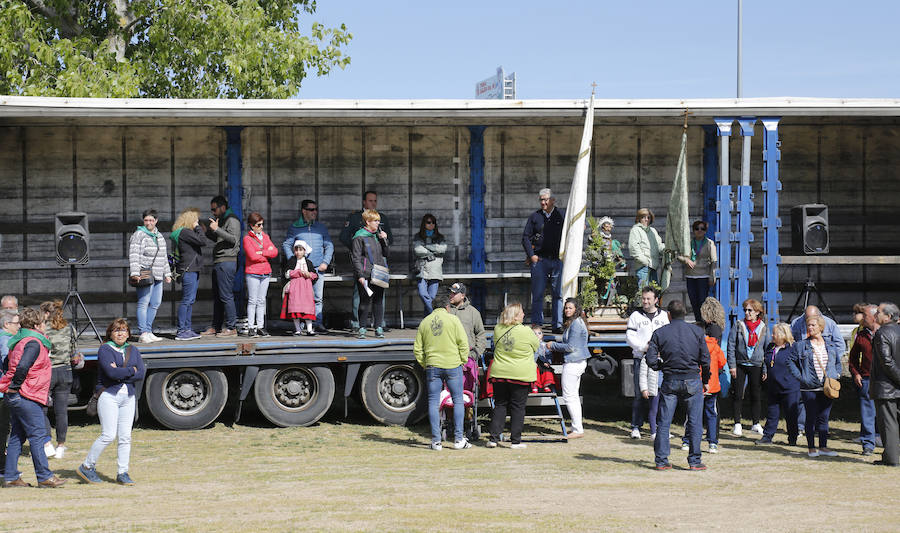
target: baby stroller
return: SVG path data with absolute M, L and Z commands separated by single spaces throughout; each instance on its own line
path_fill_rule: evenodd
M 478 368 L 474 359 L 469 358 L 463 368 L 463 396 L 465 409 L 463 435 L 470 441 L 478 440 L 482 433 L 477 421 L 478 413 Z M 439 409 L 442 439 L 446 440 L 454 436 L 453 419 L 453 400 L 449 390 L 445 386 L 440 395 Z

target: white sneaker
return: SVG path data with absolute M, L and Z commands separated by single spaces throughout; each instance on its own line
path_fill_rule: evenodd
M 651 441 L 655 441 L 656 435 L 656 433 L 651 433 L 650 438 Z
M 751 430 L 757 432 L 761 437 L 764 433 L 764 431 L 761 425 L 757 423 L 757 424 L 752 425 Z
M 149 335 L 153 342 L 158 342 L 163 340 L 165 340 L 161 338 L 150 332 Z
M 143 333 L 141 334 L 140 334 L 138 342 L 141 343 L 147 344 L 151 343 L 156 342 L 153 338 L 151 333 Z
M 51 442 L 47 442 L 44 446 L 44 450 L 45 454 L 48 458 L 52 456 L 55 456 L 55 449 Z
M 631 430 L 631 438 L 634 439 L 640 439 L 641 437 L 640 430 L 636 428 L 635 428 Z
M 689 444 L 682 444 L 681 446 L 681 450 L 685 451 L 689 451 L 690 447 L 689 448 Z
M 466 438 L 464 438 L 454 443 L 454 449 L 459 450 L 471 448 L 471 444 L 469 442 Z
M 733 428 L 733 432 L 732 432 L 734 435 L 739 437 L 742 436 L 742 427 L 740 423 L 736 423 Z
M 519 443 L 515 444 L 511 444 L 510 448 L 513 449 L 523 449 L 527 448 L 527 444 L 525 443 Z
M 489 448 L 496 448 L 498 445 L 498 443 L 494 441 L 490 441 L 490 440 L 486 442 L 486 447 Z
M 54 458 L 57 459 L 63 459 L 66 450 L 66 446 L 57 446 L 55 452 Z
M 719 449 L 717 444 L 710 444 L 708 453 L 716 454 L 719 453 Z
M 435 451 L 441 451 L 442 449 L 442 443 L 438 442 L 432 442 L 431 445 L 431 449 Z

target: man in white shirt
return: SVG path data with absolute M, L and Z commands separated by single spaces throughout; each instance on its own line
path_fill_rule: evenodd
M 632 313 L 627 322 L 626 341 L 632 349 L 634 364 L 634 397 L 632 411 L 632 424 L 631 438 L 640 439 L 640 430 L 643 424 L 645 413 L 649 415 L 650 427 L 655 429 L 655 421 L 658 404 L 658 395 L 645 400 L 640 393 L 639 382 L 639 372 L 640 364 L 646 353 L 652 335 L 655 330 L 670 323 L 666 312 L 658 308 L 659 297 L 655 289 L 645 285 L 641 294 L 641 302 L 642 308 Z

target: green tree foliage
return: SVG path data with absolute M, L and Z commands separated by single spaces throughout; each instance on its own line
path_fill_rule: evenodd
M 310 21 L 307 36 L 301 32 L 301 21 L 315 14 L 316 1 L 255 0 L 0 0 L 0 94 L 45 96 L 199 98 L 287 98 L 298 94 L 303 79 L 310 75 L 326 75 L 335 67 L 345 68 L 351 59 L 340 51 L 353 38 L 344 25 L 331 29 Z

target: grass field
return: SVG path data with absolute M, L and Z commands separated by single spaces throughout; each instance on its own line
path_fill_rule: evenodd
M 776 446 L 756 447 L 752 438 L 730 436 L 723 421 L 720 455 L 703 454 L 707 472 L 688 472 L 685 454 L 673 439 L 672 471 L 653 471 L 652 442 L 628 438 L 625 401 L 586 396 L 586 438 L 567 443 L 555 442 L 559 428 L 548 422 L 526 427 L 531 434 L 544 433 L 525 450 L 485 449 L 483 441 L 467 451 L 430 451 L 427 423 L 411 428 L 379 426 L 356 409 L 347 420 L 332 412 L 316 427 L 275 429 L 256 417 L 235 425 L 218 424 L 205 430 L 182 432 L 164 430 L 148 424 L 135 428 L 130 472 L 137 485 L 125 488 L 111 482 L 93 486 L 80 483 L 74 472 L 100 428 L 74 415 L 67 458 L 51 461 L 51 467 L 70 483 L 57 490 L 9 489 L 0 490 L 0 530 L 9 531 L 443 531 L 770 530 L 782 531 L 893 530 L 900 528 L 900 510 L 892 500 L 900 479 L 899 470 L 877 467 L 859 454 L 859 445 L 852 442 L 858 423 L 837 421 L 832 424 L 833 448 L 841 453 L 837 458 L 806 459 L 805 448 L 785 446 L 783 432 L 776 436 Z M 115 443 L 102 455 L 97 471 L 109 482 L 115 477 Z M 19 460 L 25 481 L 35 482 L 29 458 Z

